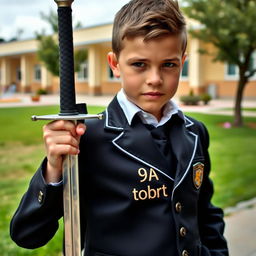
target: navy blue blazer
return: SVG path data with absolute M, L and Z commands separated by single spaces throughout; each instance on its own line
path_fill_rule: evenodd
M 213 193 L 213 185 L 209 178 L 210 166 L 208 151 L 209 139 L 207 131 L 203 124 L 189 117 L 184 119 L 178 118 L 170 126 L 170 142 L 174 155 L 175 169 L 170 172 L 168 162 L 160 153 L 152 138 L 150 133 L 141 122 L 133 122 L 129 125 L 122 110 L 115 97 L 104 113 L 104 120 L 86 120 L 87 130 L 80 143 L 79 167 L 80 183 L 81 225 L 82 242 L 86 256 L 201 256 L 221 256 L 228 255 L 228 251 L 226 241 L 223 235 L 224 226 L 222 210 L 212 205 L 210 201 Z M 54 235 L 58 228 L 58 220 L 63 216 L 62 193 L 62 186 L 56 187 L 45 184 L 43 177 L 46 159 L 35 174 L 11 222 L 10 230 L 12 239 L 19 245 L 26 248 L 35 248 L 45 245 Z

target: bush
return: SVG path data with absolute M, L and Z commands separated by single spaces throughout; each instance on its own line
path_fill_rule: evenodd
M 47 91 L 46 90 L 41 88 L 42 89 L 38 89 L 36 93 L 38 95 L 46 95 L 47 93 Z
M 190 90 L 189 95 L 185 95 L 180 97 L 180 101 L 185 105 L 198 105 L 201 100 L 206 106 L 211 99 L 212 99 L 210 95 L 206 93 L 199 96 L 198 95 L 194 95 L 194 94 L 193 90 Z
M 200 95 L 201 102 L 202 100 L 205 105 L 207 105 L 212 98 L 209 94 L 205 93 L 207 94 L 204 94 Z
M 180 98 L 180 101 L 185 105 L 198 105 L 199 101 L 200 101 L 200 97 L 195 95 L 189 95 L 185 96 L 181 96 Z

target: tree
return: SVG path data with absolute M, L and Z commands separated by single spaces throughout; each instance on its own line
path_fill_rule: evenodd
M 24 32 L 25 31 L 21 28 L 18 28 L 16 31 L 15 36 L 8 40 L 10 42 L 16 41 L 20 40 L 22 35 Z
M 244 90 L 249 80 L 256 72 L 255 64 L 252 66 L 253 54 L 256 49 L 256 28 L 255 24 L 256 18 L 256 0 L 191 0 L 183 0 L 184 6 L 184 13 L 189 17 L 199 22 L 201 25 L 199 29 L 190 31 L 193 37 L 195 37 L 207 43 L 213 44 L 217 50 L 214 54 L 215 60 L 237 65 L 239 70 L 239 81 L 238 81 L 235 101 L 234 120 L 234 126 L 243 126 L 243 121 L 241 107 Z M 211 53 L 205 51 L 206 53 L 211 54 Z
M 38 42 L 39 41 L 38 49 L 37 53 L 38 57 L 40 60 L 51 73 L 56 76 L 59 76 L 59 49 L 57 44 L 55 40 L 52 36 L 47 36 L 44 34 L 39 35 L 38 33 L 37 38 Z
M 53 75 L 58 76 L 59 76 L 59 48 L 57 42 L 57 38 L 51 35 L 46 35 L 45 31 L 41 31 L 41 33 L 36 33 L 36 37 L 39 42 L 38 49 L 37 53 L 38 57 L 46 67 Z M 56 13 L 54 11 L 50 10 L 49 14 L 40 13 L 42 19 L 49 23 L 53 33 L 57 35 L 58 29 L 58 17 Z M 80 65 L 87 57 L 87 51 L 85 50 L 77 50 L 79 51 L 75 51 L 74 55 L 75 63 L 75 71 L 79 71 Z M 75 28 L 81 28 L 82 25 L 79 21 L 75 26 Z

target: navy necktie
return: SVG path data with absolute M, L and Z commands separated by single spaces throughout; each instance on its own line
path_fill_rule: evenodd
M 166 156 L 168 155 L 168 151 L 170 151 L 169 143 L 168 132 L 165 126 L 163 125 L 164 126 L 155 127 L 151 125 L 146 125 L 146 126 L 151 133 L 152 137 L 154 140 L 154 141 L 158 147 L 161 153 L 163 153 L 164 156 Z
M 151 135 L 161 154 L 163 155 L 167 162 L 169 168 L 166 170 L 170 176 L 174 178 L 176 165 L 175 157 L 173 155 L 173 150 L 171 149 L 171 145 L 169 141 L 170 121 L 168 121 L 168 122 L 161 126 L 157 127 L 155 127 L 151 125 L 145 124 L 146 128 L 151 132 Z

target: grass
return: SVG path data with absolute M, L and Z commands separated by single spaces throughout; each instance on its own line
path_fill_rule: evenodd
M 28 250 L 20 248 L 9 238 L 9 223 L 18 205 L 22 195 L 26 191 L 30 179 L 44 156 L 44 147 L 42 141 L 42 127 L 45 122 L 41 121 L 36 122 L 32 122 L 30 118 L 33 114 L 40 115 L 59 112 L 58 108 L 54 106 L 50 107 L 4 108 L 0 109 L 0 125 L 1 129 L 0 138 L 0 209 L 0 228 L 1 232 L 0 247 L 0 256 L 7 256 L 60 256 L 62 249 L 62 240 L 63 226 L 60 220 L 60 229 L 51 241 L 44 247 L 34 250 Z M 90 113 L 97 113 L 102 111 L 103 107 L 90 107 L 89 109 Z
M 224 129 L 220 124 L 227 122 L 232 123 L 233 117 L 214 115 L 210 115 L 191 113 L 190 115 L 205 123 L 209 131 L 210 137 L 210 148 L 209 150 L 211 158 L 212 166 L 211 176 L 214 182 L 215 188 L 215 192 L 213 200 L 214 203 L 222 207 L 232 206 L 240 201 L 249 199 L 256 196 L 256 179 L 255 166 L 256 144 L 256 129 L 251 128 L 246 126 L 242 128 L 238 128 Z M 249 123 L 253 122 L 256 123 L 256 118 L 245 118 L 245 123 Z
M 30 116 L 35 114 L 39 115 L 59 112 L 56 106 L 50 107 L 4 108 L 0 109 L 0 124 L 1 128 L 0 139 L 0 212 L 0 228 L 1 232 L 0 251 L 0 256 L 23 256 L 27 255 L 40 256 L 57 256 L 61 255 L 62 245 L 62 234 L 63 230 L 62 223 L 60 223 L 61 227 L 50 243 L 43 247 L 32 251 L 20 248 L 13 243 L 9 236 L 9 224 L 12 216 L 17 207 L 23 193 L 25 192 L 31 177 L 40 163 L 44 155 L 44 147 L 42 141 L 42 131 L 43 121 L 34 122 L 30 121 Z M 231 206 L 242 200 L 249 199 L 256 196 L 256 182 L 255 163 L 254 159 L 256 154 L 256 130 L 248 127 L 225 129 L 220 126 L 220 123 L 228 122 L 232 122 L 232 117 L 213 115 L 209 115 L 194 113 L 188 113 L 189 115 L 202 121 L 205 123 L 209 131 L 211 139 L 210 151 L 212 163 L 212 171 L 211 176 L 214 181 L 215 187 L 214 203 L 222 207 Z M 89 107 L 89 113 L 97 113 L 102 111 L 103 107 Z M 256 122 L 256 118 L 246 118 L 245 122 Z

